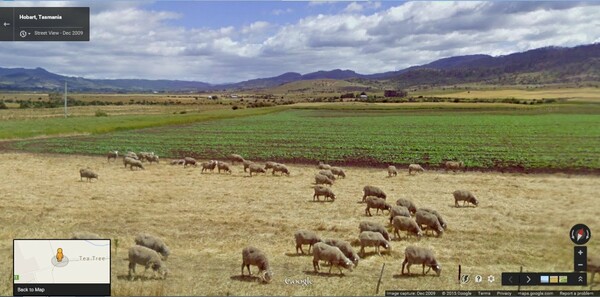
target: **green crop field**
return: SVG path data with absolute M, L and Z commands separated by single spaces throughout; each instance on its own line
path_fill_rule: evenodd
M 436 165 L 443 159 L 455 159 L 464 161 L 466 166 L 474 168 L 511 167 L 537 169 L 559 169 L 600 170 L 600 114 L 550 113 L 489 113 L 473 111 L 426 111 L 331 110 L 325 109 L 289 109 L 279 112 L 255 116 L 207 121 L 184 125 L 159 127 L 94 135 L 27 140 L 4 144 L 10 148 L 34 152 L 44 152 L 90 154 L 103 154 L 110 150 L 153 151 L 162 156 L 169 157 L 194 156 L 200 158 L 223 158 L 230 153 L 239 153 L 252 160 L 277 160 L 287 162 L 314 162 L 321 160 L 335 163 L 365 165 L 406 164 L 414 162 L 425 163 L 424 156 L 429 155 L 430 165 Z

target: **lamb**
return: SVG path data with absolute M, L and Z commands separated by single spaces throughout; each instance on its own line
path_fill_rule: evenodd
M 269 161 L 265 163 L 265 167 L 264 168 L 265 170 L 272 169 L 273 169 L 274 166 L 278 164 L 277 162 Z
M 416 213 L 417 209 L 415 204 L 411 201 L 407 199 L 401 198 L 396 201 L 396 205 L 406 207 L 411 213 L 412 214 Z
M 360 233 L 359 238 L 361 246 L 360 254 L 364 256 L 365 252 L 364 248 L 374 246 L 377 254 L 381 256 L 380 249 L 378 248 L 383 247 L 389 250 L 390 248 L 389 242 L 384 238 L 382 234 L 378 232 L 368 231 L 364 231 Z
M 266 256 L 262 251 L 254 247 L 250 246 L 242 249 L 242 264 L 241 268 L 242 276 L 244 275 L 244 267 L 246 267 L 250 276 L 252 274 L 250 270 L 250 265 L 258 266 L 259 270 L 259 277 L 261 281 L 267 283 L 271 281 L 273 274 L 270 267 L 269 262 Z
M 329 170 L 322 170 L 318 172 L 318 174 L 323 175 L 327 177 L 333 181 L 336 179 L 333 173 Z
M 224 162 L 217 162 L 218 173 L 219 172 L 220 174 L 221 170 L 222 170 L 229 173 L 230 174 L 232 174 L 232 170 L 230 169 L 230 165 L 228 163 Z
M 245 160 L 241 155 L 237 154 L 230 154 L 228 157 L 232 164 L 235 165 L 235 162 L 238 162 L 243 163 Z
M 447 161 L 443 163 L 445 168 L 445 171 L 451 170 L 454 172 L 462 168 L 464 168 L 464 164 L 463 162 L 451 161 Z
M 364 194 L 362 199 L 363 203 L 367 197 L 372 196 L 384 199 L 385 200 L 387 196 L 386 195 L 384 191 L 377 187 L 368 185 L 363 188 L 363 190 Z
M 201 172 L 208 171 L 209 169 L 212 173 L 217 166 L 219 162 L 214 160 L 209 160 L 211 161 L 203 162 L 201 164 L 201 168 L 202 166 Z
M 317 201 L 320 201 L 319 197 L 321 196 L 325 196 L 325 200 L 327 200 L 327 198 L 329 198 L 333 201 L 335 201 L 336 197 L 332 190 L 329 188 L 324 186 L 318 185 L 314 187 L 314 189 L 313 202 L 316 198 Z
M 258 164 L 256 164 L 254 163 L 249 165 L 249 173 L 251 177 L 253 172 L 258 173 L 266 173 L 266 170 L 264 169 Z
M 98 239 L 103 239 L 102 237 L 95 233 L 87 232 L 74 232 L 72 235 L 71 239 L 76 239 L 80 240 L 85 239 L 91 240 Z
M 417 164 L 410 164 L 408 167 L 409 175 L 413 173 L 411 172 L 424 172 L 424 168 L 421 165 Z
M 412 215 L 411 214 L 408 208 L 404 206 L 393 206 L 390 210 L 390 224 L 392 224 L 392 222 L 393 218 L 397 216 L 409 217 Z
M 594 281 L 594 276 L 596 273 L 600 273 L 600 258 L 593 256 L 588 255 L 587 260 L 587 271 L 591 273 L 591 278 L 588 284 L 592 285 Z
M 436 211 L 432 209 L 426 208 L 420 208 L 419 210 L 425 211 L 430 213 L 436 216 L 437 217 L 439 222 L 443 229 L 447 229 L 447 223 L 443 217 Z
M 175 159 L 177 160 L 172 160 L 170 164 L 173 165 L 183 165 L 185 164 L 185 160 L 183 159 Z
M 404 272 L 405 265 L 408 264 L 407 269 L 409 275 L 410 273 L 410 266 L 413 264 L 422 264 L 423 268 L 423 275 L 427 274 L 432 268 L 436 273 L 439 278 L 441 271 L 441 265 L 437 261 L 432 251 L 428 249 L 420 247 L 412 246 L 408 246 L 405 250 L 405 258 L 402 265 L 402 274 L 406 274 Z M 430 267 L 425 273 L 425 266 Z
M 319 162 L 318 167 L 317 165 L 317 169 L 327 170 L 331 169 L 331 166 L 328 164 L 322 163 L 324 162 Z
M 309 248 L 308 253 L 310 253 L 311 249 L 314 244 L 322 241 L 320 237 L 315 233 L 313 231 L 305 230 L 300 230 L 294 233 L 294 235 L 296 244 L 296 253 L 297 251 L 297 254 L 299 249 L 303 255 L 305 253 L 304 252 L 301 245 L 308 244 Z
M 397 176 L 397 168 L 394 166 L 390 165 L 390 167 L 389 165 L 387 169 L 388 171 L 388 177 L 395 176 Z
M 433 214 L 425 211 L 419 210 L 418 210 L 415 215 L 416 223 L 420 226 L 424 226 L 426 227 L 421 229 L 426 231 L 430 229 L 436 232 L 436 234 L 438 237 L 442 235 L 444 231 L 437 217 Z
M 163 259 L 166 261 L 170 253 L 170 250 L 166 244 L 159 238 L 155 236 L 144 233 L 140 233 L 135 238 L 135 244 L 146 247 L 151 249 L 162 255 Z
M 133 280 L 133 276 L 132 272 L 135 273 L 135 268 L 136 264 L 145 266 L 145 271 L 151 267 L 156 275 L 157 271 L 162 277 L 162 278 L 166 278 L 168 271 L 165 264 L 161 260 L 159 254 L 155 251 L 149 248 L 137 245 L 130 248 L 128 253 L 129 263 L 129 278 Z
M 83 169 L 83 168 L 79 170 L 80 174 L 80 179 L 82 182 L 83 178 L 87 178 L 88 182 L 90 182 L 92 178 L 98 179 L 98 174 L 97 174 L 90 169 L 89 168 Z
M 319 261 L 322 260 L 328 262 L 330 266 L 329 273 L 330 273 L 333 266 L 339 267 L 340 275 L 344 275 L 343 274 L 341 267 L 348 269 L 352 271 L 354 265 L 352 261 L 346 257 L 342 251 L 336 246 L 332 246 L 322 242 L 319 242 L 314 245 L 313 254 L 313 265 L 315 272 L 318 272 L 320 268 L 319 265 Z
M 274 176 L 276 172 L 280 172 L 282 175 L 285 174 L 288 176 L 290 175 L 289 169 L 283 164 L 276 164 L 272 169 L 272 173 Z
M 349 242 L 343 240 L 335 239 L 327 239 L 323 241 L 323 242 L 331 246 L 334 246 L 340 249 L 345 256 L 353 262 L 355 267 L 357 266 L 360 259 L 358 255 L 354 250 Z
M 153 152 L 151 155 L 146 156 L 146 159 L 149 163 L 156 162 L 158 165 L 159 161 L 159 156 L 154 154 Z
M 367 231 L 371 231 L 381 233 L 384 238 L 389 241 L 390 239 L 389 234 L 383 225 L 382 225 L 378 223 L 366 221 L 363 221 L 359 223 L 359 228 L 360 232 Z
M 107 158 L 109 163 L 110 161 L 110 159 L 114 159 L 116 162 L 116 160 L 118 157 L 118 151 L 110 151 L 109 153 L 108 151 Z
M 331 167 L 330 170 L 332 173 L 338 177 L 340 177 L 340 176 L 344 178 L 346 177 L 346 175 L 343 169 L 339 167 Z
M 188 166 L 188 165 L 192 166 L 197 167 L 197 162 L 194 158 L 190 157 L 185 157 L 184 160 L 184 164 L 183 162 L 184 168 Z
M 247 170 L 252 163 L 253 165 L 253 162 L 248 160 L 244 160 L 243 163 L 244 172 L 247 172 Z
M 326 184 L 331 186 L 333 185 L 333 181 L 326 176 L 320 174 L 316 174 L 318 175 L 315 175 L 315 184 L 319 185 L 320 184 Z
M 453 195 L 455 199 L 455 207 L 459 207 L 458 201 L 463 201 L 463 206 L 464 206 L 466 202 L 472 203 L 473 205 L 478 206 L 478 201 L 474 195 L 470 192 L 465 190 L 457 190 L 453 192 Z
M 367 197 L 366 202 L 367 206 L 365 210 L 365 214 L 368 216 L 372 216 L 370 209 L 373 208 L 377 209 L 376 214 L 378 213 L 381 208 L 382 212 L 382 215 L 384 210 L 388 210 L 388 213 L 391 208 L 391 205 L 389 204 L 383 199 L 375 197 Z
M 399 231 L 407 231 L 407 238 L 411 234 L 413 234 L 419 238 L 423 236 L 422 230 L 413 218 L 401 216 L 397 216 L 393 218 L 392 224 L 394 228 L 394 234 L 397 238 L 401 238 Z

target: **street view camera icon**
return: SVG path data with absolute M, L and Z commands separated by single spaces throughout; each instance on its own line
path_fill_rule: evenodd
M 590 239 L 591 237 L 591 231 L 586 225 L 582 224 L 578 224 L 574 226 L 573 226 L 570 231 L 570 238 L 575 244 L 580 245 L 586 244 Z

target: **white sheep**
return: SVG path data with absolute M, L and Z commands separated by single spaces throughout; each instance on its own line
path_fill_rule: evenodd
M 80 240 L 85 239 L 93 240 L 102 239 L 102 237 L 95 233 L 87 232 L 74 232 L 72 235 L 71 239 L 76 239 Z
M 400 239 L 401 237 L 398 231 L 407 231 L 407 237 L 412 234 L 419 238 L 423 236 L 422 230 L 413 218 L 409 217 L 399 216 L 395 216 L 392 221 L 392 225 L 394 228 L 394 234 Z
M 339 167 L 331 167 L 330 170 L 332 173 L 338 177 L 342 177 L 345 178 L 346 176 L 346 175 L 343 169 Z
M 317 173 L 323 175 L 327 177 L 333 181 L 335 181 L 336 178 L 335 177 L 333 173 L 329 170 L 322 170 Z
M 322 240 L 315 232 L 307 230 L 300 230 L 296 232 L 295 232 L 294 236 L 296 244 L 296 252 L 301 251 L 302 255 L 304 252 L 301 245 L 308 244 L 309 248 L 308 253 L 310 253 L 313 245 L 318 242 L 321 242 Z
M 380 247 L 384 247 L 384 248 L 389 250 L 390 248 L 389 242 L 384 238 L 382 234 L 378 232 L 368 231 L 364 231 L 359 234 L 359 239 L 361 246 L 360 254 L 364 256 L 365 252 L 364 247 L 375 247 L 377 254 L 381 256 Z
M 478 206 L 479 203 L 475 196 L 470 192 L 465 190 L 457 190 L 453 192 L 453 194 L 455 201 L 455 206 L 459 208 L 459 201 L 463 201 L 463 206 L 464 206 L 466 202 L 472 203 L 473 205 Z
M 359 228 L 360 232 L 366 231 L 370 231 L 377 232 L 381 233 L 385 239 L 389 241 L 390 239 L 388 231 L 385 228 L 382 224 L 374 222 L 367 221 L 363 221 L 359 223 Z
M 313 250 L 313 265 L 315 272 L 318 272 L 320 268 L 318 262 L 322 260 L 328 262 L 330 266 L 329 273 L 331 273 L 332 267 L 336 266 L 340 270 L 340 275 L 344 275 L 343 274 L 341 267 L 348 269 L 352 271 L 353 266 L 353 262 L 344 255 L 344 254 L 338 247 L 332 246 L 322 242 L 317 242 L 319 243 L 315 243 Z
M 411 172 L 421 172 L 421 173 L 425 171 L 423 167 L 421 165 L 417 164 L 410 164 L 408 167 L 409 175 L 413 173 Z
M 454 172 L 462 168 L 464 169 L 464 164 L 463 162 L 451 161 L 447 161 L 443 163 L 446 173 L 448 170 L 452 170 Z
M 235 162 L 238 162 L 243 163 L 245 160 L 241 155 L 237 154 L 230 154 L 228 157 L 232 164 L 235 165 Z
M 262 251 L 257 248 L 251 246 L 243 249 L 242 252 L 242 264 L 241 268 L 242 276 L 244 275 L 244 267 L 246 267 L 249 275 L 252 275 L 250 268 L 250 265 L 258 266 L 259 270 L 259 277 L 261 281 L 267 283 L 272 280 L 273 273 L 270 267 L 269 262 L 266 256 Z
M 130 248 L 128 253 L 129 265 L 129 275 L 130 279 L 133 279 L 133 275 L 132 272 L 135 273 L 135 268 L 136 264 L 145 266 L 145 273 L 149 267 L 153 269 L 155 276 L 157 272 L 162 278 L 166 278 L 168 271 L 165 265 L 161 260 L 159 254 L 155 251 L 149 248 L 137 245 Z
M 391 165 L 387 168 L 388 173 L 388 177 L 395 176 L 397 176 L 397 168 L 395 166 Z
M 317 167 L 317 169 L 327 170 L 331 169 L 331 165 L 327 164 L 324 163 L 320 161 Z
M 398 206 L 393 206 L 390 210 L 390 224 L 391 224 L 394 217 L 399 216 L 409 217 L 412 215 L 411 214 L 408 208 L 404 206 L 400 206 L 396 205 Z
M 82 182 L 83 178 L 87 178 L 88 182 L 90 182 L 92 178 L 98 179 L 98 174 L 97 174 L 90 169 L 89 168 L 83 169 L 83 168 L 79 170 L 80 174 L 80 179 Z
M 141 233 L 136 236 L 134 240 L 137 245 L 144 246 L 154 250 L 163 256 L 163 259 L 166 261 L 170 253 L 170 249 L 168 247 L 164 242 L 164 241 L 157 237 L 146 233 Z
M 439 238 L 443 234 L 444 230 L 439 221 L 436 215 L 422 210 L 417 210 L 415 217 L 416 223 L 420 226 L 425 226 L 425 228 L 421 227 L 424 231 L 433 230 Z
M 222 170 L 230 174 L 232 174 L 232 170 L 230 169 L 230 165 L 228 163 L 224 162 L 217 162 L 218 173 L 222 172 L 220 171 Z
M 276 172 L 280 172 L 282 175 L 284 174 L 288 176 L 290 175 L 290 171 L 289 171 L 288 167 L 283 164 L 276 164 L 272 169 L 272 175 L 275 175 Z
M 388 197 L 387 196 L 383 190 L 375 186 L 368 185 L 363 188 L 363 190 L 364 194 L 362 199 L 363 203 L 367 197 L 372 196 L 377 197 L 382 199 L 386 199 Z
M 432 268 L 436 273 L 439 278 L 441 271 L 441 266 L 436 259 L 432 251 L 428 249 L 420 247 L 412 246 L 408 246 L 405 250 L 405 258 L 402 265 L 402 274 L 406 274 L 404 272 L 405 265 L 408 264 L 407 269 L 409 275 L 410 273 L 410 266 L 413 264 L 422 264 L 423 268 L 423 275 L 427 274 Z M 430 267 L 425 273 L 425 266 Z
M 319 185 L 320 184 L 326 184 L 331 186 L 332 184 L 333 186 L 333 181 L 326 176 L 320 174 L 316 174 L 315 177 L 315 184 Z
M 401 198 L 396 201 L 396 205 L 406 207 L 413 215 L 417 210 L 416 205 L 411 201 L 407 199 Z
M 360 259 L 358 255 L 354 250 L 349 242 L 343 240 L 337 239 L 325 239 L 323 242 L 331 246 L 334 246 L 340 249 L 344 255 L 354 263 L 355 267 L 357 266 Z
M 250 176 L 252 176 L 252 173 L 266 173 L 266 170 L 262 168 L 259 164 L 253 163 L 251 164 L 250 164 L 248 168 Z
M 110 159 L 114 159 L 116 162 L 116 160 L 118 157 L 118 151 L 110 151 L 109 153 L 108 151 L 107 158 L 108 162 L 110 162 Z
M 375 208 L 377 210 L 376 215 L 381 209 L 382 211 L 382 215 L 384 210 L 388 210 L 388 213 L 391 208 L 391 205 L 388 203 L 383 199 L 375 197 L 369 197 L 365 200 L 367 206 L 365 210 L 365 214 L 368 216 L 372 216 L 371 212 L 370 211 L 371 208 Z
M 316 198 L 317 201 L 320 201 L 319 197 L 322 196 L 324 196 L 326 201 L 328 197 L 329 198 L 333 201 L 335 201 L 336 197 L 332 190 L 329 188 L 324 186 L 318 185 L 314 187 L 314 189 L 313 202 Z

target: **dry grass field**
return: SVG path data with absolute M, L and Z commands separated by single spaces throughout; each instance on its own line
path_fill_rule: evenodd
M 112 295 L 333 295 L 374 295 L 381 264 L 386 263 L 379 294 L 392 289 L 499 289 L 501 271 L 518 271 L 520 265 L 527 271 L 563 272 L 572 270 L 572 245 L 567 233 L 575 223 L 585 223 L 593 230 L 600 230 L 598 195 L 600 180 L 597 176 L 532 175 L 468 172 L 460 173 L 427 172 L 411 177 L 403 170 L 397 177 L 387 178 L 387 172 L 380 168 L 346 168 L 347 178 L 336 181 L 332 188 L 339 198 L 334 202 L 312 202 L 313 166 L 290 166 L 291 177 L 264 175 L 248 178 L 239 164 L 235 166 L 233 174 L 201 173 L 199 169 L 167 165 L 167 159 L 142 171 L 125 170 L 120 161 L 109 163 L 102 157 L 0 153 L 0 226 L 0 258 L 3 263 L 12 263 L 12 238 L 66 238 L 74 231 L 95 232 L 112 239 Z M 437 208 L 448 220 L 448 231 L 441 237 L 393 241 L 391 251 L 379 256 L 370 248 L 355 270 L 343 276 L 313 273 L 311 256 L 295 255 L 293 233 L 298 229 L 313 229 L 325 238 L 340 238 L 353 242 L 358 236 L 358 225 L 363 219 L 387 224 L 387 213 L 365 218 L 364 205 L 359 202 L 365 184 L 380 186 L 387 192 L 391 203 L 401 197 L 413 199 L 419 207 Z M 151 232 L 163 238 L 173 251 L 166 263 L 171 272 L 165 281 L 147 277 L 132 281 L 127 280 L 127 250 L 138 232 Z M 410 244 L 433 248 L 443 268 L 441 277 L 415 275 L 408 277 L 400 274 L 404 248 Z M 248 245 L 259 246 L 269 257 L 275 278 L 271 284 L 261 285 L 252 277 L 240 277 L 241 249 Z M 479 197 L 480 207 L 455 208 L 451 192 L 459 188 L 471 190 Z M 0 295 L 12 295 L 12 265 L 0 265 Z M 459 285 L 456 280 L 458 264 L 463 266 L 463 273 L 484 275 L 484 283 Z M 78 169 L 88 166 L 100 174 L 100 178 L 90 183 L 79 181 Z M 594 236 L 588 245 L 588 254 L 600 254 L 600 242 Z M 286 280 L 307 280 L 306 285 L 286 284 Z M 485 281 L 492 274 L 497 281 L 491 283 Z M 419 273 L 421 268 L 413 265 L 413 273 Z

